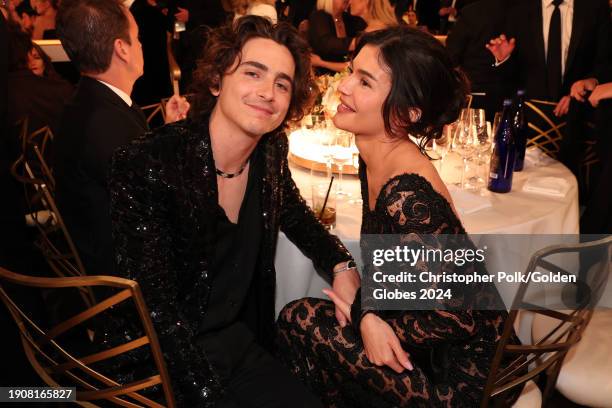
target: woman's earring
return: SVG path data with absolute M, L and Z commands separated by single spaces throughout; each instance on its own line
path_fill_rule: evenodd
M 420 121 L 421 117 L 421 110 L 416 108 L 414 108 L 409 110 L 409 114 L 410 122 L 413 123 L 417 123 Z

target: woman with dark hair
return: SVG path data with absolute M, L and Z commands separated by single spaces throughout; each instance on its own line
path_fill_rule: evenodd
M 494 290 L 484 284 L 461 289 L 454 285 L 453 301 L 461 300 L 461 307 L 431 308 L 427 310 L 377 310 L 369 294 L 359 289 L 354 297 L 349 299 L 334 290 L 323 290 L 333 301 L 310 298 L 290 302 L 280 313 L 277 342 L 280 357 L 320 396 L 327 407 L 417 407 L 478 407 L 492 359 L 506 319 Z M 336 127 L 354 133 L 361 160 L 359 169 L 362 187 L 363 209 L 361 248 L 364 257 L 373 250 L 371 236 L 396 238 L 405 245 L 417 242 L 427 248 L 441 244 L 443 236 L 452 236 L 463 247 L 472 247 L 453 205 L 448 191 L 422 148 L 427 141 L 439 137 L 443 126 L 456 119 L 464 103 L 467 91 L 464 78 L 454 67 L 443 46 L 428 34 L 403 26 L 363 34 L 358 43 L 350 74 L 340 85 L 341 102 L 334 120 Z M 453 268 L 453 272 L 461 274 L 486 273 L 481 264 L 469 263 L 457 268 L 439 261 L 437 267 Z M 418 263 L 413 269 L 407 264 L 397 265 L 413 272 L 432 265 Z M 364 282 L 373 273 L 373 266 L 366 263 L 363 273 Z M 408 135 L 422 138 L 420 145 L 412 142 Z
M 39 46 L 32 42 L 28 34 L 15 25 L 9 32 L 9 85 L 8 91 L 9 107 L 8 112 L 9 123 L 13 124 L 27 116 L 30 131 L 49 125 L 55 133 L 58 126 L 59 118 L 65 104 L 73 93 L 73 86 L 56 74 L 49 58 Z

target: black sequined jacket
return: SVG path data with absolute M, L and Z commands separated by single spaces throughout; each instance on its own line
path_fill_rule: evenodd
M 203 116 L 199 119 L 189 120 L 161 127 L 119 150 L 114 154 L 110 179 L 113 234 L 119 275 L 139 281 L 159 338 L 172 381 L 176 399 L 180 406 L 213 406 L 223 392 L 223 387 L 202 350 L 194 344 L 198 326 L 206 314 L 208 297 L 211 287 L 210 268 L 215 239 L 214 215 L 218 200 L 215 169 L 208 127 L 208 117 Z M 307 206 L 291 177 L 287 162 L 288 142 L 283 132 L 263 136 L 259 143 L 265 159 L 265 173 L 262 185 L 262 213 L 264 229 L 256 274 L 259 306 L 264 322 L 260 332 L 270 336 L 274 333 L 275 251 L 279 228 L 314 262 L 316 269 L 330 272 L 337 263 L 351 259 L 350 254 L 337 238 L 324 229 Z M 130 335 L 131 323 L 123 321 L 105 333 L 106 337 Z

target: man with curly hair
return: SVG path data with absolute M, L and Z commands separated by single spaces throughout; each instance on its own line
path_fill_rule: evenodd
M 111 209 L 119 273 L 140 283 L 161 343 L 179 406 L 248 407 L 319 407 L 320 403 L 270 355 L 274 332 L 275 250 L 279 228 L 331 279 L 342 295 L 351 300 L 360 284 L 349 253 L 336 237 L 329 234 L 306 205 L 292 179 L 287 162 L 288 144 L 283 129 L 288 121 L 299 120 L 310 106 L 312 81 L 308 47 L 294 28 L 284 22 L 276 26 L 262 17 L 248 16 L 210 33 L 205 55 L 197 71 L 200 100 L 194 105 L 201 110 L 190 119 L 165 126 L 115 153 L 111 174 L 112 205 Z M 346 321 L 346 316 L 338 314 L 339 320 Z

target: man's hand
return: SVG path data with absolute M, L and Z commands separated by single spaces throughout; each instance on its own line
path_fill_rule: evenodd
M 377 366 L 381 366 L 386 365 L 398 373 L 404 372 L 404 369 L 413 370 L 413 367 L 408 357 L 408 353 L 402 349 L 400 342 L 392 327 L 373 313 L 369 313 L 364 316 L 360 325 L 361 336 L 363 340 L 365 352 L 368 359 L 371 363 Z
M 598 84 L 598 81 L 594 78 L 588 78 L 586 79 L 578 80 L 571 86 L 570 95 L 573 98 L 581 102 L 585 102 L 587 93 L 590 91 L 593 91 Z
M 571 100 L 571 96 L 567 95 L 563 97 L 562 97 L 558 103 L 553 111 L 553 113 L 556 117 L 560 117 L 565 115 L 568 113 Z
M 446 16 L 453 15 L 451 16 L 456 16 L 457 14 L 457 10 L 453 7 L 443 7 L 439 9 L 439 15 L 443 17 Z
M 516 45 L 516 40 L 512 37 L 509 41 L 503 33 L 498 37 L 490 40 L 489 44 L 486 45 L 486 47 L 492 54 L 495 58 L 497 63 L 505 61 L 508 57 L 509 58 L 513 51 Z
M 346 314 L 337 304 L 335 312 L 336 317 L 341 327 L 345 327 L 347 323 L 351 321 L 350 312 L 350 306 L 354 301 L 356 293 L 361 284 L 359 275 L 356 269 L 348 269 L 348 270 L 341 272 L 335 276 L 332 287 L 334 295 L 337 294 L 342 301 L 349 305 L 348 311 Z M 338 265 L 343 265 L 343 263 Z
M 175 122 L 179 120 L 185 119 L 190 108 L 190 105 L 184 97 L 174 94 L 168 101 L 165 108 L 166 114 L 165 119 L 165 123 L 171 123 Z
M 593 107 L 597 107 L 599 103 L 602 99 L 607 99 L 612 98 L 612 82 L 596 86 L 595 88 L 589 97 L 589 101 Z
M 189 11 L 186 9 L 179 7 L 178 6 L 178 11 L 175 15 L 176 20 L 185 23 L 187 23 L 189 19 Z

